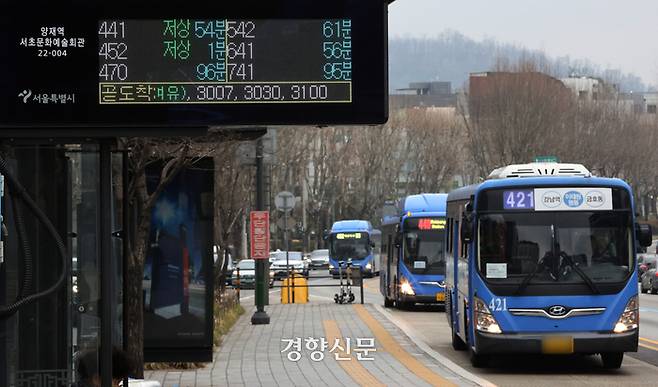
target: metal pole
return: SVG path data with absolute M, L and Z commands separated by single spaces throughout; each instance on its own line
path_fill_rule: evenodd
M 265 299 L 268 295 L 265 280 L 265 260 L 261 259 L 255 260 L 255 273 L 256 277 L 255 292 L 255 301 L 257 309 L 252 316 L 251 323 L 255 325 L 264 324 L 269 324 L 270 318 L 264 310 Z M 265 210 L 265 201 L 263 167 L 263 148 L 262 139 L 258 138 L 256 145 L 256 204 L 257 210 Z
M 125 312 L 128 301 L 127 293 L 127 278 L 129 277 L 127 260 L 129 252 L 128 248 L 129 244 L 128 239 L 131 234 L 131 223 L 132 219 L 130 215 L 130 208 L 128 198 L 129 191 L 127 182 L 129 178 L 128 158 L 128 154 L 126 150 L 121 150 L 122 162 L 122 195 L 123 199 L 122 208 L 123 209 L 122 216 L 122 245 L 123 249 L 122 266 L 122 282 L 123 288 L 122 293 L 123 317 L 122 326 L 123 349 L 127 354 L 128 348 L 128 343 L 130 339 L 126 328 L 128 325 L 128 317 Z M 129 379 L 127 375 L 123 381 L 123 387 L 129 387 Z
M 364 286 L 363 273 L 361 273 L 360 280 L 360 296 L 361 304 L 364 304 Z
M 237 300 L 238 306 L 240 303 L 240 288 L 239 284 L 240 282 L 239 275 L 240 271 L 239 267 L 235 267 L 236 276 L 237 282 L 236 282 L 238 285 L 236 291 Z M 224 258 L 228 265 L 229 256 L 229 253 L 227 249 L 225 249 L 225 256 Z M 229 279 L 232 285 L 233 280 Z
M 287 293 L 288 291 L 288 303 L 294 303 L 293 297 L 294 293 L 291 288 L 294 284 L 294 280 L 291 279 L 291 272 L 289 264 L 289 247 L 288 238 L 287 215 L 287 211 L 284 211 L 284 246 L 286 253 L 286 265 L 288 284 Z M 291 283 L 292 280 L 292 285 Z
M 99 357 L 101 386 L 112 386 L 112 333 L 114 321 L 112 312 L 114 303 L 113 280 L 113 270 L 111 250 L 111 239 L 112 235 L 111 224 L 111 169 L 112 171 L 110 144 L 104 141 L 100 143 L 99 159 L 100 179 L 99 183 L 100 223 L 99 232 L 101 271 L 101 317 L 100 352 Z

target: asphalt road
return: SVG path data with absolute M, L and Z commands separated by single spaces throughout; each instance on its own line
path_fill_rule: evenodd
M 410 310 L 389 309 L 391 314 L 402 321 L 413 330 L 416 335 L 434 350 L 472 373 L 501 386 L 568 386 L 581 386 L 585 385 L 610 386 L 657 385 L 656 378 L 658 374 L 658 295 L 640 294 L 640 347 L 637 353 L 626 354 L 621 370 L 602 370 L 600 356 L 501 356 L 494 359 L 490 367 L 482 369 L 476 369 L 471 366 L 466 352 L 458 352 L 452 349 L 450 342 L 450 331 L 442 308 L 437 306 L 418 306 Z M 312 278 L 316 275 L 327 275 L 327 270 L 312 272 L 309 284 L 335 284 L 337 287 L 309 288 L 311 302 L 333 302 L 333 296 L 338 290 L 338 280 L 323 278 Z M 364 302 L 383 305 L 383 299 L 379 292 L 379 277 L 364 280 Z M 254 303 L 253 290 L 242 290 L 241 297 L 244 303 Z M 280 289 L 270 289 L 270 303 L 280 303 Z M 357 303 L 359 299 L 359 289 L 355 289 Z

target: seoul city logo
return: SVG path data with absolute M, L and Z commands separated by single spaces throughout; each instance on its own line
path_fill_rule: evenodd
M 22 99 L 23 101 L 23 103 L 27 103 L 29 99 L 32 94 L 32 91 L 28 89 L 27 90 L 23 90 L 22 92 L 18 94 L 18 97 Z
M 582 205 L 584 201 L 584 197 L 583 196 L 580 192 L 574 191 L 570 191 L 566 193 L 563 195 L 564 203 L 568 206 L 572 208 L 576 208 L 581 206 Z

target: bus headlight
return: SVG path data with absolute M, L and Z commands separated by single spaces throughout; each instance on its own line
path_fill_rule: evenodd
M 621 333 L 629 331 L 638 328 L 639 320 L 639 304 L 637 296 L 632 296 L 628 302 L 624 310 L 616 324 L 613 331 L 616 333 Z
M 329 268 L 331 269 L 335 269 L 335 266 L 331 263 L 329 263 Z
M 485 302 L 478 298 L 474 296 L 474 319 L 476 324 L 475 326 L 477 330 L 482 332 L 498 334 L 502 332 L 495 318 L 489 310 Z
M 372 269 L 372 265 L 370 262 L 365 265 L 365 269 L 369 271 Z
M 402 277 L 400 283 L 400 291 L 402 294 L 409 295 L 415 295 L 415 293 L 411 285 L 406 278 Z

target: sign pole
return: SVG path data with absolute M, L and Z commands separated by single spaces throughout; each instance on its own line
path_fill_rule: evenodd
M 269 255 L 269 212 L 265 211 L 263 175 L 263 146 L 261 138 L 258 138 L 256 146 L 256 181 L 257 201 L 256 206 L 258 211 L 251 214 L 251 256 L 255 261 L 255 273 L 256 277 L 255 298 L 256 310 L 252 316 L 251 321 L 252 325 L 270 324 L 270 318 L 264 309 L 266 293 L 265 274 L 265 264 L 266 260 Z M 267 219 L 264 229 L 256 230 L 255 219 L 257 217 L 256 212 Z M 260 232 L 264 232 L 267 236 L 266 243 L 262 244 L 259 238 Z M 261 219 L 260 225 L 264 224 Z

